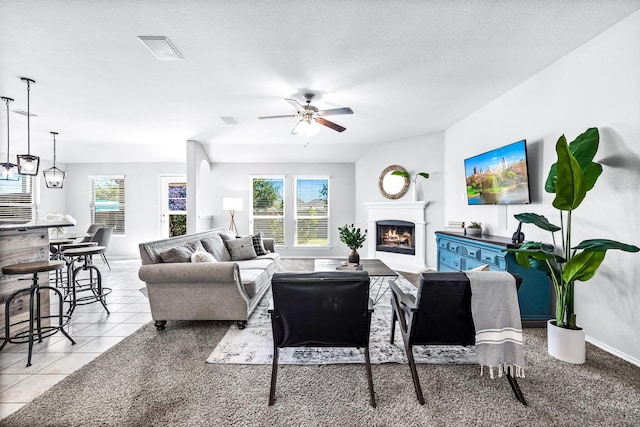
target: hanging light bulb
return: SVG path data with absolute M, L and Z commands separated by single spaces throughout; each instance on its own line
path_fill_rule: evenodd
M 50 132 L 53 136 L 54 147 L 53 156 L 53 167 L 45 170 L 43 172 L 44 177 L 47 188 L 56 188 L 61 189 L 63 188 L 64 180 L 66 173 L 58 168 L 56 166 L 56 135 L 58 135 L 58 132 L 54 132 Z
M 17 164 L 10 163 L 9 159 L 10 141 L 9 116 L 9 103 L 15 101 L 11 98 L 3 97 L 2 98 L 6 105 L 7 119 L 7 159 L 6 163 L 0 163 L 0 180 L 15 181 L 19 180 L 18 168 Z
M 29 78 L 22 77 L 21 80 L 27 83 L 27 124 L 28 146 L 28 154 L 17 155 L 18 167 L 18 173 L 22 175 L 29 175 L 34 176 L 38 174 L 39 164 L 40 160 L 38 156 L 31 155 L 30 150 L 30 101 L 29 96 L 31 83 L 35 83 L 35 81 Z

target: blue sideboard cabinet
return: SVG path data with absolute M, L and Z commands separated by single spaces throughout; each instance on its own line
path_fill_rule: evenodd
M 488 264 L 493 271 L 506 271 L 520 275 L 523 279 L 518 295 L 523 326 L 534 327 L 545 327 L 548 319 L 552 318 L 553 309 L 552 292 L 552 285 L 546 274 L 533 268 L 527 269 L 521 266 L 516 262 L 514 254 L 506 252 L 505 249 L 519 247 L 508 238 L 496 236 L 482 235 L 476 236 L 445 232 L 436 232 L 438 257 L 437 266 L 438 271 L 455 271 L 468 270 L 483 265 Z

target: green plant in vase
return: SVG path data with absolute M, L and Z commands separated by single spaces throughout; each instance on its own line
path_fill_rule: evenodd
M 412 183 L 413 181 L 413 190 L 412 197 L 414 201 L 417 200 L 417 180 L 419 176 L 425 179 L 429 179 L 429 174 L 425 172 L 419 172 L 412 176 L 409 172 L 405 171 L 400 171 L 396 170 L 391 173 L 393 175 L 400 176 L 404 178 L 409 178 Z
M 531 213 L 523 213 L 515 215 L 516 219 L 523 223 L 532 224 L 551 233 L 553 241 L 553 246 L 539 242 L 527 242 L 517 249 L 510 249 L 519 264 L 527 268 L 533 267 L 546 272 L 552 281 L 556 296 L 555 325 L 559 327 L 578 330 L 574 308 L 574 285 L 576 281 L 586 281 L 592 278 L 603 261 L 607 250 L 620 250 L 628 252 L 639 252 L 640 247 L 606 239 L 587 239 L 576 245 L 572 244 L 572 213 L 583 201 L 587 192 L 593 188 L 602 171 L 602 165 L 593 161 L 598 149 L 599 135 L 597 128 L 590 128 L 569 144 L 563 134 L 556 143 L 557 162 L 552 165 L 545 184 L 545 191 L 556 194 L 552 204 L 559 212 L 560 226 L 551 223 L 542 215 Z M 561 233 L 560 241 L 556 241 L 556 231 Z
M 483 234 L 482 233 L 482 228 L 481 223 L 473 221 L 471 221 L 470 224 L 465 227 L 466 229 L 466 234 L 473 235 Z
M 366 240 L 367 234 L 367 230 L 362 231 L 360 228 L 356 228 L 353 224 L 349 225 L 345 225 L 338 228 L 340 240 L 344 243 L 351 249 L 351 254 L 349 255 L 348 262 L 358 264 L 360 258 L 357 249 L 361 248 Z

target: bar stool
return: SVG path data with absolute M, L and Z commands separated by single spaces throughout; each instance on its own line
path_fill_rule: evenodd
M 58 246 L 58 257 L 55 259 L 61 259 L 67 263 L 67 271 L 69 267 L 69 264 L 73 261 L 71 258 L 64 255 L 64 251 L 71 249 L 80 248 L 84 248 L 88 246 L 95 246 L 99 245 L 95 242 L 75 242 L 72 240 Z M 58 276 L 60 276 L 60 286 L 68 290 L 68 287 L 63 285 L 64 281 L 63 274 L 64 276 L 63 270 L 60 270 L 60 274 L 56 273 L 56 289 L 58 286 Z M 67 279 L 67 285 L 69 282 L 68 277 Z M 52 241 L 49 241 L 50 246 Z
M 64 260 L 61 248 L 63 245 L 73 243 L 73 239 L 65 238 L 61 238 L 57 239 L 49 239 L 50 256 L 49 260 Z M 58 287 L 63 284 L 63 269 L 55 270 L 55 286 Z
M 58 260 L 47 260 L 21 263 L 4 266 L 1 272 L 6 275 L 32 274 L 32 287 L 20 289 L 9 296 L 5 304 L 5 338 L 0 348 L 0 352 L 7 343 L 29 343 L 27 367 L 31 366 L 31 362 L 34 337 L 38 336 L 38 342 L 42 342 L 43 338 L 49 337 L 59 331 L 63 333 L 74 346 L 75 342 L 63 328 L 70 322 L 70 315 L 63 313 L 63 297 L 61 292 L 53 286 L 40 286 L 38 282 L 38 273 L 43 272 L 57 271 L 65 267 L 65 262 Z M 10 306 L 15 297 L 29 291 L 29 319 L 20 321 L 10 324 Z M 58 314 L 42 316 L 41 311 L 41 290 L 53 290 L 58 296 Z M 29 322 L 28 330 L 15 333 L 11 337 L 11 328 Z M 57 324 L 51 325 L 42 325 L 42 319 L 58 319 Z
M 110 314 L 106 304 L 106 295 L 112 292 L 112 288 L 102 288 L 102 276 L 100 270 L 93 264 L 92 255 L 102 255 L 107 249 L 102 246 L 86 246 L 67 249 L 63 250 L 63 254 L 69 261 L 67 265 L 67 269 L 68 283 L 67 292 L 64 298 L 70 305 L 67 314 L 71 316 L 77 305 L 84 305 L 96 302 L 100 302 L 108 314 Z M 83 278 L 79 277 L 81 271 L 88 271 L 88 278 Z M 78 296 L 78 292 L 84 292 L 89 290 L 91 295 Z M 75 267 L 75 261 L 80 261 L 82 265 Z

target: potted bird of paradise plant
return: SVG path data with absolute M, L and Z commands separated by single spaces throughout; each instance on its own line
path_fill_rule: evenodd
M 545 216 L 534 213 L 516 213 L 515 218 L 522 223 L 531 224 L 551 233 L 553 245 L 540 242 L 525 242 L 520 248 L 508 250 L 514 253 L 518 263 L 526 268 L 534 267 L 547 273 L 555 291 L 555 319 L 548 320 L 548 353 L 561 360 L 572 363 L 585 363 L 585 337 L 584 332 L 577 322 L 574 306 L 574 288 L 576 281 L 585 282 L 593 277 L 603 261 L 608 250 L 620 250 L 628 252 L 639 252 L 640 248 L 636 246 L 606 239 L 588 239 L 575 246 L 572 241 L 572 212 L 580 206 L 588 191 L 592 189 L 602 172 L 602 165 L 593 161 L 599 147 L 599 133 L 597 128 L 589 128 L 569 144 L 563 134 L 556 143 L 557 161 L 551 167 L 545 185 L 545 191 L 556 194 L 552 204 L 559 212 L 560 226 L 551 223 Z M 557 242 L 555 232 L 560 232 L 562 238 Z
M 409 172 L 405 171 L 399 171 L 397 170 L 392 172 L 392 175 L 400 176 L 404 178 L 409 178 L 413 182 L 412 197 L 412 201 L 417 201 L 418 197 L 418 193 L 417 180 L 419 176 L 425 179 L 429 179 L 429 174 L 425 172 L 419 172 L 412 176 Z

